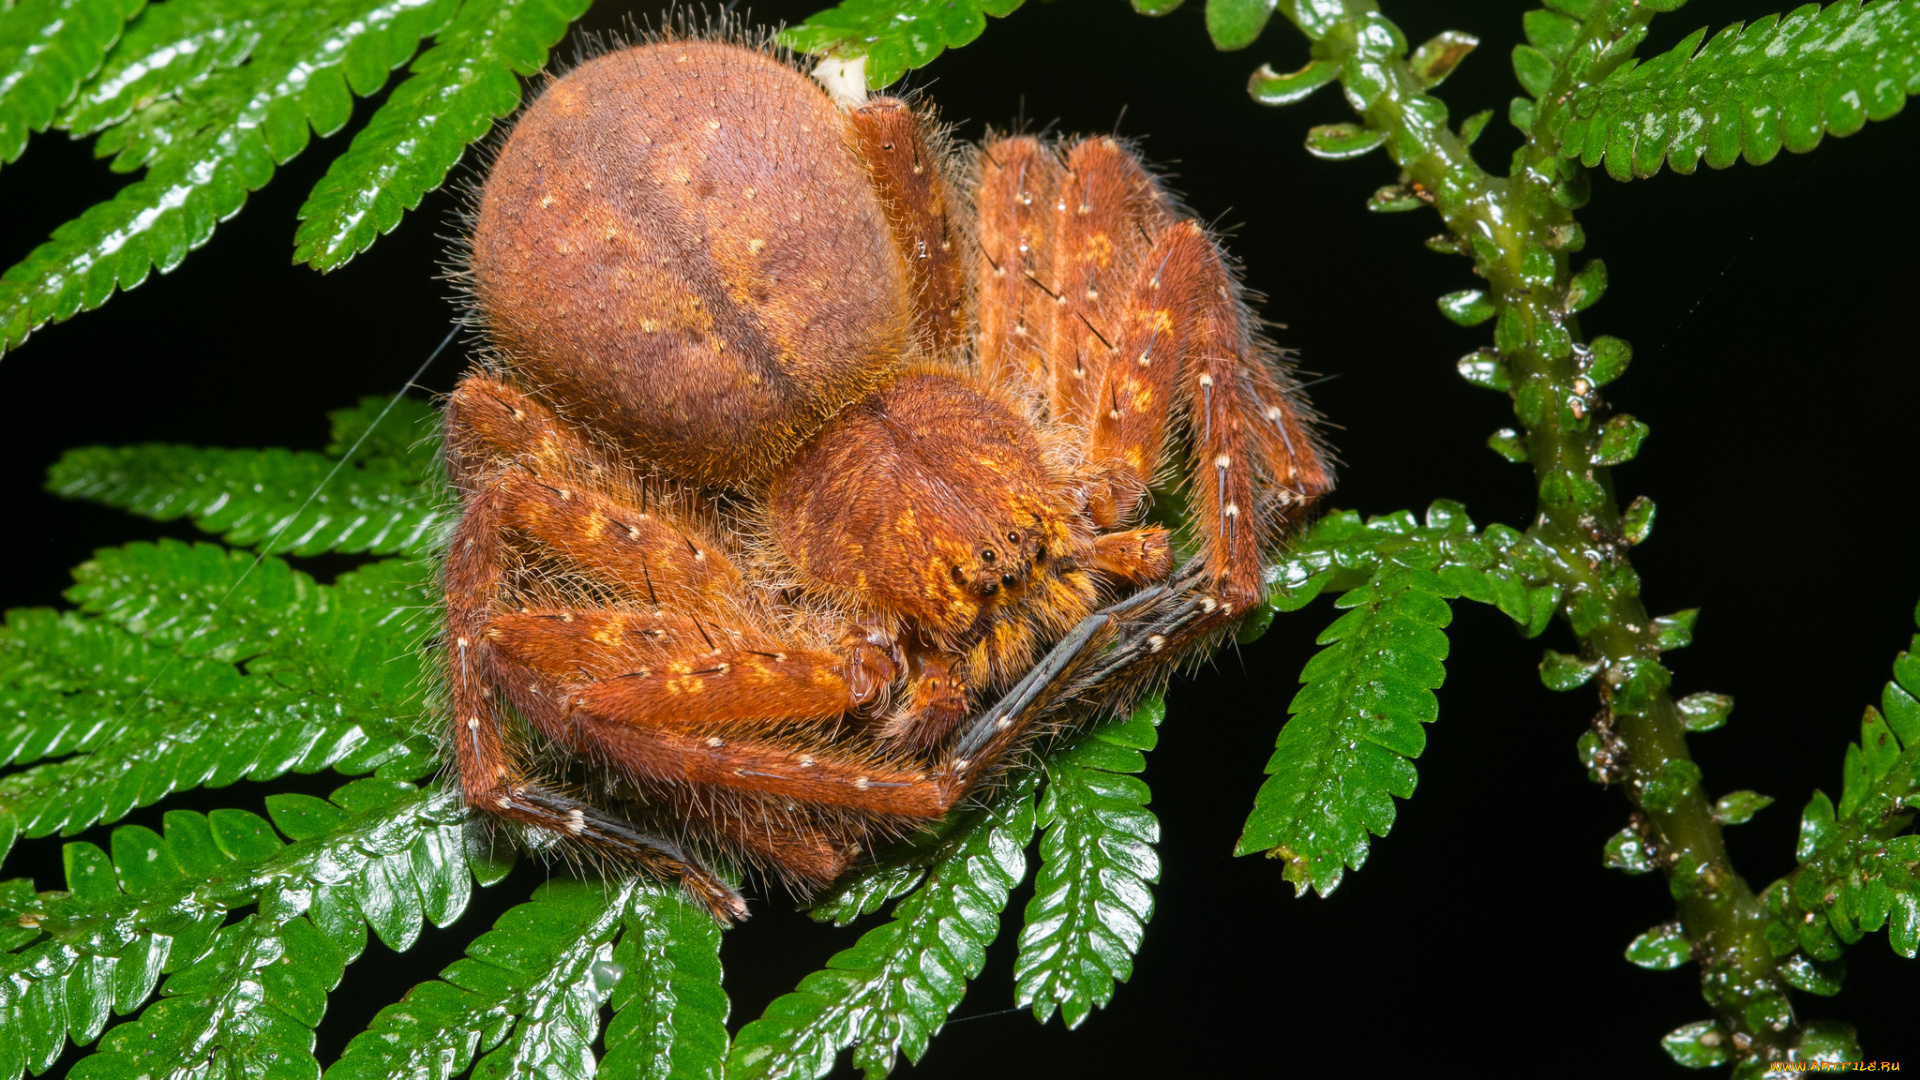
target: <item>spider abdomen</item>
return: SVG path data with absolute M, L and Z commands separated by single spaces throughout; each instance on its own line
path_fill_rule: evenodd
M 600 56 L 555 83 L 525 112 L 486 179 L 471 245 L 475 293 L 496 347 L 550 401 L 688 480 L 737 487 L 783 460 L 826 419 L 869 392 L 894 369 L 912 337 L 907 273 L 863 166 L 848 150 L 848 116 L 806 77 L 767 55 L 715 42 L 688 41 Z

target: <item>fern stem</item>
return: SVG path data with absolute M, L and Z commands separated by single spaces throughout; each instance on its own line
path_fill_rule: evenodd
M 1500 360 L 1507 365 L 1539 492 L 1538 517 L 1529 534 L 1555 552 L 1547 576 L 1562 589 L 1560 608 L 1581 643 L 1581 658 L 1569 666 L 1596 674 L 1605 708 L 1595 727 L 1610 755 L 1606 780 L 1620 780 L 1664 868 L 1685 931 L 1702 969 L 1703 988 L 1737 1060 L 1770 1061 L 1788 1058 L 1800 1034 L 1764 934 L 1769 918 L 1759 899 L 1734 870 L 1685 741 L 1685 727 L 1667 687 L 1671 677 L 1657 657 L 1669 643 L 1641 603 L 1609 471 L 1599 460 L 1603 433 L 1592 351 L 1580 341 L 1575 309 L 1584 306 L 1567 254 L 1578 246 L 1572 211 L 1585 201 L 1585 178 L 1575 163 L 1561 158 L 1549 125 L 1574 86 L 1599 80 L 1630 58 L 1656 8 L 1670 9 L 1679 3 L 1601 0 L 1560 56 L 1553 84 L 1532 109 L 1531 139 L 1514 157 L 1512 177 L 1492 177 L 1473 161 L 1466 141 L 1446 126 L 1446 110 L 1406 61 L 1407 42 L 1370 0 L 1281 4 L 1281 9 L 1312 41 L 1315 60 L 1338 65 L 1347 97 L 1407 175 L 1403 182 L 1442 215 L 1462 252 L 1472 254 L 1493 312 Z

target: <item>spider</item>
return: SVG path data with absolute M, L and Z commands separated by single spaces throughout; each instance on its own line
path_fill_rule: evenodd
M 606 53 L 553 80 L 516 122 L 479 189 L 468 251 L 472 299 L 491 349 L 445 403 L 446 458 L 463 506 L 444 573 L 452 756 L 467 802 L 510 823 L 540 827 L 674 881 L 723 920 L 745 916 L 744 900 L 709 864 L 748 864 L 809 892 L 837 879 L 881 844 L 934 822 L 995 779 L 1065 705 L 1114 700 L 1231 628 L 1260 596 L 1264 561 L 1331 483 L 1304 401 L 1248 310 L 1230 263 L 1122 141 L 1005 135 L 957 149 L 916 104 L 895 97 L 836 99 L 775 50 L 709 34 L 657 39 Z M 1145 521 L 1152 489 L 1178 479 L 1192 523 L 1183 534 Z M 595 764 L 610 789 L 569 794 L 553 779 L 552 757 Z M 1191 556 L 1176 574 L 1176 540 Z

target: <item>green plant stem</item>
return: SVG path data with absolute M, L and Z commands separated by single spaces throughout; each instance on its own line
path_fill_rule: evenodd
M 1529 533 L 1556 553 L 1548 575 L 1561 587 L 1561 609 L 1580 640 L 1583 661 L 1595 667 L 1605 710 L 1596 723 L 1624 791 L 1640 810 L 1647 836 L 1659 853 L 1710 1002 L 1737 1059 L 1775 1060 L 1787 1057 L 1799 1033 L 1763 933 L 1769 917 L 1749 886 L 1735 873 L 1685 743 L 1685 727 L 1669 693 L 1656 628 L 1641 603 L 1609 471 L 1593 462 L 1600 435 L 1598 389 L 1585 374 L 1592 354 L 1580 341 L 1570 293 L 1569 247 L 1578 247 L 1571 209 L 1584 201 L 1584 175 L 1558 155 L 1547 125 L 1558 102 L 1579 82 L 1597 80 L 1629 58 L 1652 14 L 1647 5 L 1603 2 L 1564 56 L 1551 91 L 1541 97 L 1530 143 L 1516 154 L 1512 177 L 1493 177 L 1474 163 L 1466 143 L 1446 125 L 1446 111 L 1406 63 L 1407 42 L 1370 0 L 1301 0 L 1280 7 L 1312 41 L 1315 59 L 1339 65 L 1342 86 L 1369 127 L 1386 135 L 1385 146 L 1421 198 L 1441 214 L 1461 251 L 1472 255 L 1498 317 L 1496 344 L 1511 372 L 1515 399 L 1539 489 L 1539 513 Z

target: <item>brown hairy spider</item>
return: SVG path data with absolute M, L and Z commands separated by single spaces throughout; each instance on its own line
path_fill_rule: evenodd
M 470 805 L 676 879 L 721 919 L 745 915 L 742 898 L 704 864 L 713 857 L 754 865 L 808 891 L 837 879 L 876 845 L 934 822 L 1002 771 L 1059 703 L 1111 703 L 1232 627 L 1261 595 L 1263 561 L 1331 483 L 1299 393 L 1258 331 L 1224 255 L 1121 141 L 1002 137 L 957 153 L 911 104 L 889 96 L 842 104 L 770 49 L 696 36 L 653 41 L 601 55 L 551 83 L 519 120 L 482 185 L 471 240 L 472 291 L 493 350 L 446 403 L 447 461 L 464 506 L 445 572 L 453 758 Z M 629 803 L 616 813 L 543 782 L 513 713 L 553 751 L 603 767 Z M 1177 577 L 1169 529 L 1141 524 L 1155 481 L 1183 482 L 1192 558 Z

